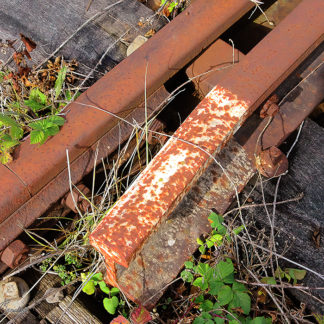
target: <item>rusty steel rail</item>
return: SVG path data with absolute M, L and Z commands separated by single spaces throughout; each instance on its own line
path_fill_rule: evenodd
M 226 75 L 196 108 L 148 166 L 108 213 L 90 237 L 91 244 L 104 255 L 108 270 L 108 279 L 111 283 L 117 285 L 115 263 L 127 267 L 135 256 L 137 252 L 153 231 L 172 211 L 212 160 L 211 155 L 218 153 L 245 120 L 271 93 L 311 52 L 323 39 L 324 22 L 318 13 L 323 12 L 324 2 L 316 0 L 303 2 L 266 37 L 237 65 Z
M 228 175 L 215 163 L 211 164 L 172 213 L 169 220 L 165 222 L 150 236 L 127 269 L 117 264 L 116 271 L 118 285 L 129 298 L 151 309 L 159 299 L 170 282 L 177 276 L 185 261 L 189 259 L 197 248 L 196 238 L 209 232 L 211 228 L 208 218 L 213 207 L 219 214 L 223 214 L 235 199 L 235 192 L 227 175 L 234 181 L 239 193 L 257 172 L 254 155 L 255 149 L 259 144 L 258 139 L 264 130 L 262 140 L 263 148 L 274 147 L 279 145 L 290 135 L 324 98 L 323 90 L 324 86 L 324 63 L 319 67 L 324 61 L 324 52 L 301 74 L 302 82 L 290 94 L 289 99 L 281 104 L 278 112 L 264 131 L 270 117 L 266 118 L 251 132 L 251 125 L 245 123 L 224 148 L 216 157 Z M 320 47 L 324 50 L 324 44 Z
M 71 163 L 72 182 L 76 183 L 92 169 L 97 143 L 99 147 L 99 159 L 111 153 L 118 143 L 129 136 L 131 128 L 114 117 L 93 107 L 97 107 L 132 121 L 134 117 L 141 124 L 144 120 L 144 109 L 136 110 L 144 101 L 144 88 L 145 72 L 147 67 L 147 95 L 152 96 L 152 101 L 156 102 L 164 96 L 165 90 L 161 89 L 161 85 L 198 54 L 244 14 L 254 6 L 250 0 L 222 0 L 215 2 L 207 3 L 203 0 L 197 0 L 183 13 L 178 16 L 155 35 L 139 49 L 127 58 L 86 91 L 74 102 L 69 105 L 66 117 L 67 121 L 60 132 L 41 146 L 32 146 L 24 142 L 15 152 L 13 161 L 6 167 L 1 164 L 0 169 L 2 199 L 0 201 L 0 227 L 1 233 L 6 233 L 4 239 L 0 241 L 0 251 L 4 249 L 14 238 L 22 232 L 22 228 L 29 226 L 56 201 L 69 190 L 67 178 L 66 149 L 68 150 Z M 122 128 L 122 139 L 118 135 L 118 127 Z

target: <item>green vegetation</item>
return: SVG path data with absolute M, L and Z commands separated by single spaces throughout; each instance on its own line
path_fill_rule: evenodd
M 70 90 L 71 86 L 74 81 L 73 72 L 77 65 L 74 61 L 69 63 L 58 57 L 53 62 L 49 61 L 46 68 L 36 71 L 26 68 L 23 74 L 19 72 L 14 73 L 7 70 L 1 71 L 0 78 L 0 86 L 1 92 L 0 103 L 2 108 L 0 114 L 0 162 L 3 164 L 9 163 L 12 159 L 12 153 L 14 148 L 28 135 L 30 135 L 30 144 L 43 144 L 49 137 L 57 134 L 65 122 L 65 119 L 60 115 L 63 109 L 70 100 L 78 95 L 77 90 Z M 18 65 L 19 71 L 22 66 Z

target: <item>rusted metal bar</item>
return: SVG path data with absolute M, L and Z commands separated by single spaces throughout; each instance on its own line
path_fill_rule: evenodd
M 108 278 L 112 284 L 116 284 L 116 276 L 115 263 L 127 267 L 150 234 L 172 211 L 212 160 L 210 156 L 217 154 L 243 122 L 258 106 L 298 65 L 323 39 L 324 22 L 318 13 L 324 9 L 324 2 L 313 0 L 302 3 L 244 58 L 241 63 L 235 66 L 204 99 L 191 114 L 149 165 L 108 213 L 90 237 L 91 243 L 96 248 L 104 255 L 108 269 Z
M 7 170 L 1 168 L 0 172 L 9 175 L 1 177 L 3 197 L 0 201 L 1 228 L 7 231 L 5 240 L 0 243 L 0 251 L 21 232 L 21 227 L 29 225 L 54 202 L 61 198 L 68 190 L 66 162 L 66 149 L 68 149 L 71 163 L 72 180 L 77 183 L 93 166 L 92 161 L 97 144 L 107 155 L 112 148 L 110 140 L 114 141 L 119 136 L 117 131 L 114 139 L 109 131 L 120 127 L 126 130 L 129 126 L 122 123 L 116 118 L 93 108 L 95 106 L 132 121 L 132 111 L 144 101 L 144 90 L 146 67 L 147 71 L 146 87 L 148 96 L 156 92 L 160 86 L 191 60 L 245 13 L 254 6 L 250 0 L 222 0 L 215 2 L 207 3 L 203 0 L 197 0 L 189 8 L 156 34 L 140 48 L 113 69 L 69 106 L 66 117 L 67 121 L 60 132 L 41 146 L 31 145 L 27 142 L 18 147 L 14 154 L 14 161 L 8 164 L 13 173 L 9 174 Z M 129 130 L 123 134 L 127 138 L 130 134 Z M 18 183 L 13 174 L 17 175 L 21 184 Z M 140 118 L 144 119 L 144 109 Z M 17 182 L 18 186 L 12 186 L 13 182 Z M 29 202 L 30 195 L 35 198 Z M 18 220 L 21 226 L 17 226 Z
M 220 39 L 218 39 L 206 50 L 191 64 L 186 68 L 186 73 L 189 78 L 191 78 L 194 84 L 197 91 L 204 97 L 209 93 L 218 82 L 221 78 L 225 76 L 227 72 L 227 68 L 234 62 L 236 63 L 243 59 L 244 54 L 240 52 L 235 48 L 233 53 L 233 47 Z
M 196 185 L 192 188 L 166 221 L 151 235 L 127 269 L 117 264 L 117 284 L 127 296 L 149 308 L 153 307 L 161 296 L 168 285 L 177 275 L 182 267 L 184 262 L 188 260 L 197 248 L 196 238 L 210 231 L 210 224 L 207 218 L 212 208 L 216 209 L 218 213 L 223 214 L 235 199 L 235 192 L 229 180 L 220 167 L 213 163 L 199 179 Z M 288 100 L 280 106 L 280 124 L 273 120 L 264 134 L 267 144 L 272 147 L 280 144 L 292 131 L 298 127 L 303 120 L 323 98 L 323 82 L 324 64 L 316 71 L 299 85 L 291 94 L 292 101 Z M 241 191 L 256 172 L 254 161 L 254 152 L 257 145 L 257 140 L 268 121 L 264 120 L 252 133 L 249 124 L 244 124 L 240 130 L 216 158 L 237 187 L 237 192 Z M 303 78 L 324 60 L 324 53 L 300 76 Z M 281 129 L 290 129 L 282 138 Z M 251 134 L 247 141 L 246 134 Z M 238 142 L 242 142 L 241 146 Z

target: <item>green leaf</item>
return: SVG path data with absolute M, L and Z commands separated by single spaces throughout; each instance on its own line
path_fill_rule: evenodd
M 213 212 L 209 215 L 208 219 L 211 223 L 211 227 L 214 228 L 219 228 L 217 227 L 222 226 L 222 224 L 224 220 L 225 219 L 221 216 Z
M 204 276 L 208 275 L 211 270 L 210 266 L 206 263 L 199 263 L 196 268 L 196 270 L 200 275 Z
M 89 295 L 91 295 L 95 293 L 95 287 L 94 282 L 90 279 L 85 285 L 82 289 L 83 292 Z
M 209 300 L 206 300 L 201 304 L 201 308 L 202 310 L 207 312 L 213 309 L 213 302 Z
M 47 120 L 54 124 L 55 125 L 60 126 L 64 125 L 65 121 L 65 119 L 63 117 L 55 115 L 49 117 L 45 120 Z
M 203 302 L 204 300 L 204 296 L 202 295 L 200 295 L 194 299 L 194 302 L 197 304 L 199 304 Z
M 33 122 L 29 123 L 29 127 L 30 127 L 35 130 L 43 130 L 49 127 L 53 126 L 53 124 L 48 122 L 46 119 L 42 119 L 44 120 L 40 120 Z
M 244 284 L 240 283 L 236 281 L 233 284 L 232 289 L 233 291 L 238 292 L 247 292 L 247 289 Z
M 36 101 L 32 100 L 24 100 L 24 104 L 30 108 L 32 109 L 32 111 L 36 112 L 44 108 L 44 105 L 41 104 Z
M 263 317 L 257 317 L 251 320 L 249 320 L 248 319 L 247 324 L 271 324 L 272 322 L 271 318 L 266 318 L 262 316 Z
M 204 245 L 204 242 L 199 238 L 196 239 L 196 240 L 199 245 Z
M 20 126 L 15 120 L 8 116 L 4 114 L 0 114 L 0 126 L 4 125 L 7 126 L 20 128 Z
M 218 294 L 219 290 L 224 286 L 224 283 L 222 281 L 214 280 L 216 279 L 213 279 L 209 280 L 209 288 L 210 286 L 209 294 L 214 295 L 214 296 Z
M 232 261 L 228 258 L 227 257 L 226 261 L 221 261 L 217 264 L 215 268 L 215 272 L 216 278 L 221 280 L 234 273 L 234 267 Z
M 119 301 L 117 297 L 115 296 L 111 297 L 113 298 L 104 298 L 103 303 L 104 307 L 108 313 L 114 315 L 119 304 Z
M 202 317 L 198 317 L 194 319 L 193 324 L 204 324 L 205 322 L 205 321 Z
M 245 228 L 244 225 L 242 225 L 238 227 L 233 230 L 233 232 L 236 236 L 237 235 Z
M 193 262 L 189 261 L 187 261 L 184 263 L 185 267 L 185 268 L 189 269 L 193 269 L 194 265 Z
M 275 276 L 276 278 L 280 278 L 283 279 L 285 275 L 284 271 L 279 267 L 278 267 L 275 272 Z
M 207 251 L 206 250 L 205 246 L 201 245 L 199 248 L 200 253 L 203 254 Z
M 201 314 L 201 318 L 206 319 L 212 319 L 211 313 L 210 315 L 208 312 L 202 312 Z
M 110 292 L 110 289 L 109 289 L 104 281 L 99 281 L 98 283 L 101 290 L 103 292 L 107 294 L 111 293 Z
M 185 270 L 181 272 L 181 278 L 186 282 L 192 282 L 194 278 L 193 274 L 190 272 Z
M 20 127 L 14 127 L 12 126 L 9 131 L 10 134 L 12 138 L 17 139 L 21 139 L 23 136 L 23 129 Z
M 235 292 L 235 294 L 239 302 L 239 306 L 243 311 L 244 314 L 247 315 L 250 313 L 251 307 L 251 299 L 249 295 L 247 293 L 238 291 L 239 292 Z
M 263 283 L 271 285 L 276 285 L 277 283 L 274 277 L 264 277 L 259 280 Z
M 110 289 L 110 292 L 111 296 L 115 296 L 115 295 L 119 294 L 120 290 L 116 287 L 114 287 Z
M 293 284 L 296 284 L 297 282 L 297 280 L 303 280 L 306 275 L 306 270 L 303 270 L 291 268 L 285 268 L 285 272 L 286 274 L 288 273 L 290 277 L 294 280 Z
M 9 152 L 5 151 L 4 151 L 0 153 L 0 162 L 1 164 L 5 164 L 9 163 L 12 159 L 12 158 Z
M 6 151 L 15 146 L 19 144 L 19 141 L 15 139 L 13 139 L 10 135 L 4 134 L 0 139 L 0 144 L 1 150 L 2 150 Z
M 45 142 L 47 138 L 47 137 L 43 131 L 41 130 L 32 130 L 30 134 L 30 142 L 31 144 L 35 144 L 39 143 L 41 144 Z
M 59 72 L 57 78 L 55 82 L 54 88 L 55 90 L 55 99 L 57 99 L 62 89 L 63 84 L 66 76 L 67 68 L 66 66 L 63 66 Z
M 219 291 L 217 297 L 218 295 L 218 301 L 221 306 L 227 305 L 233 298 L 233 294 L 232 290 L 230 286 L 224 285 Z
M 218 302 L 215 302 L 214 306 L 213 307 L 214 311 L 212 311 L 216 314 L 221 315 L 223 313 L 221 309 L 222 309 L 222 308 Z
M 36 102 L 40 103 L 41 105 L 45 106 L 47 102 L 47 99 L 46 95 L 41 92 L 38 88 L 35 88 L 30 91 L 29 99 Z
M 204 277 L 200 277 L 198 278 L 193 282 L 193 286 L 201 287 L 199 288 L 202 290 L 206 290 L 208 287 L 208 282 Z
M 48 136 L 52 136 L 56 135 L 59 131 L 59 127 L 57 125 L 53 125 L 53 126 L 45 128 L 44 131 L 45 135 Z
M 224 324 L 225 322 L 225 320 L 224 319 L 219 317 L 215 317 L 214 320 L 215 323 L 218 324 Z

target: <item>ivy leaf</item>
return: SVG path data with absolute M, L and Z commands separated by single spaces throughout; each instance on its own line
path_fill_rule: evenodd
M 113 298 L 104 298 L 103 303 L 104 307 L 108 313 L 114 315 L 119 304 L 119 301 L 117 297 L 115 296 L 111 297 Z
M 114 287 L 110 289 L 110 292 L 111 296 L 115 296 L 115 295 L 119 294 L 120 290 L 118 288 Z
M 98 283 L 101 290 L 103 292 L 107 294 L 111 293 L 110 292 L 109 286 L 108 288 L 106 284 L 104 281 L 99 281 Z
M 55 90 L 55 100 L 57 99 L 62 89 L 63 84 L 66 76 L 67 68 L 66 66 L 63 66 L 59 72 L 57 78 L 55 82 L 54 88 Z
M 218 301 L 221 306 L 227 305 L 233 298 L 233 293 L 231 287 L 224 285 L 219 291 L 217 297 L 218 295 Z
M 82 291 L 88 295 L 91 295 L 95 293 L 95 287 L 94 282 L 90 279 L 85 285 L 82 289 Z

